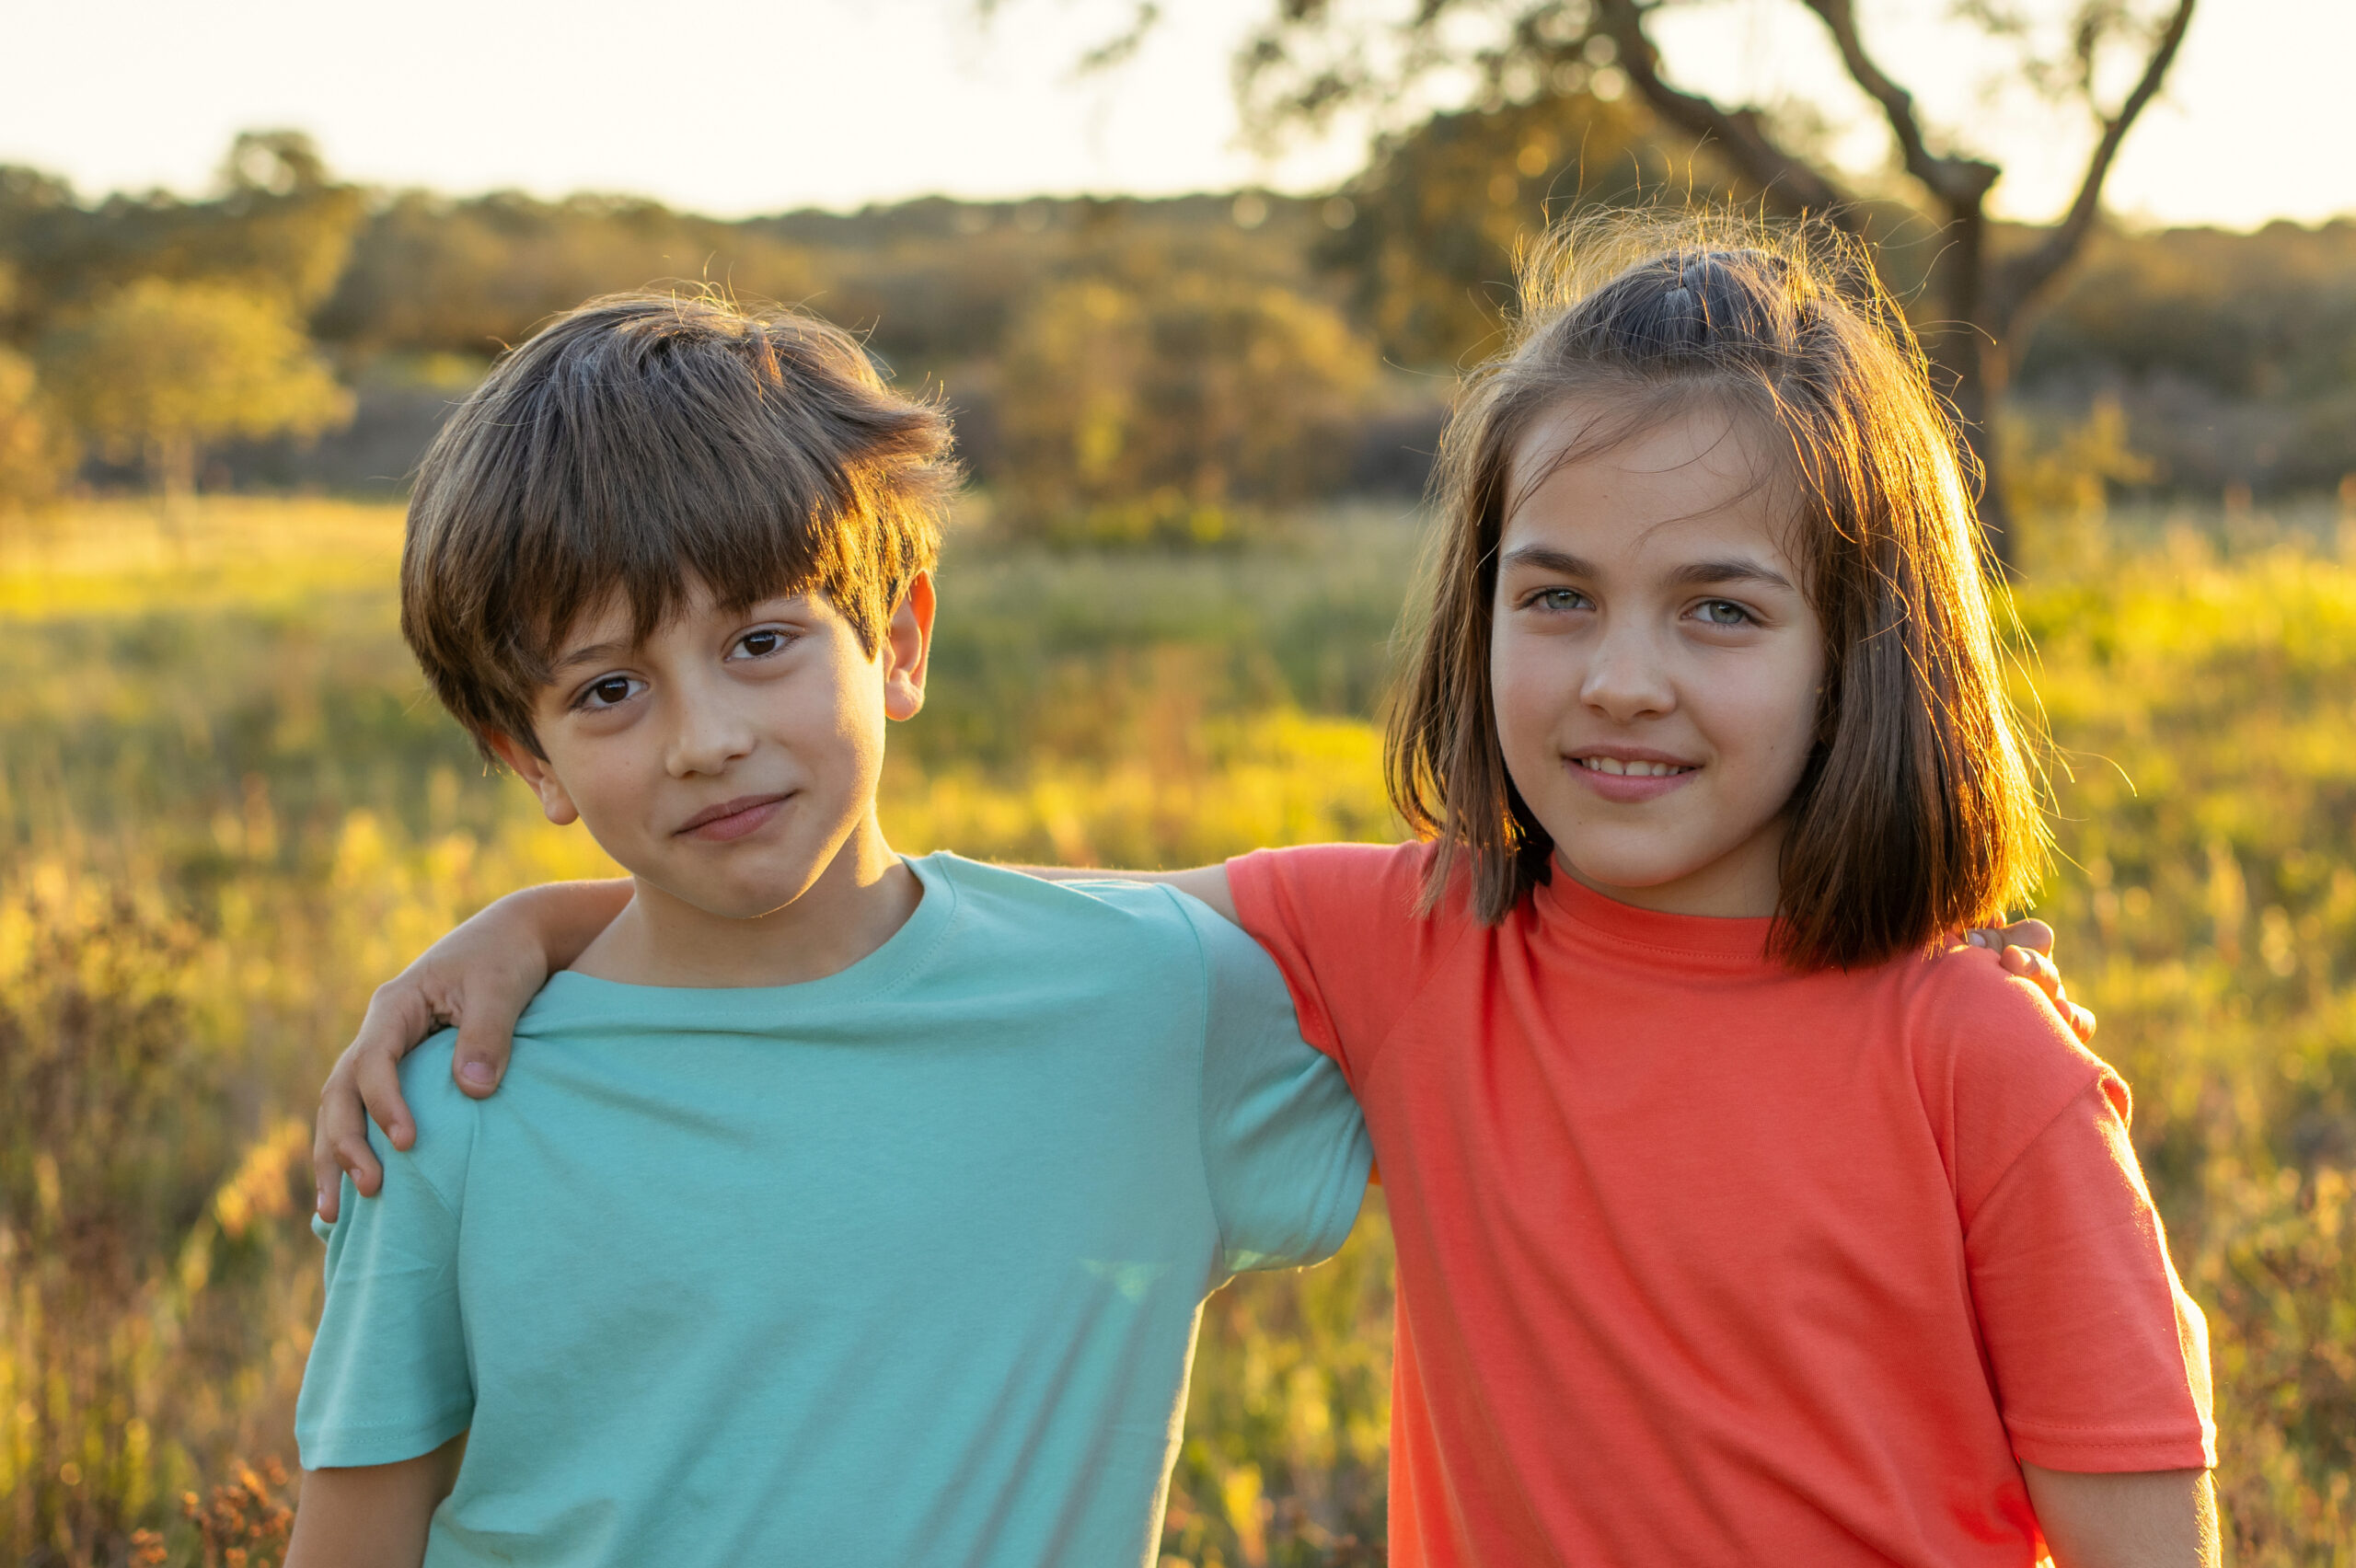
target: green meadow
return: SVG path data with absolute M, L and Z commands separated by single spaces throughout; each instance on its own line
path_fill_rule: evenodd
M 275 1562 L 293 1402 L 318 1302 L 318 1247 L 308 1231 L 307 1123 L 319 1080 L 379 982 L 455 920 L 521 883 L 609 869 L 585 836 L 547 826 L 519 787 L 489 774 L 424 692 L 395 625 L 398 511 L 318 501 L 200 501 L 167 527 L 144 507 L 87 503 L 0 536 L 0 1561 L 64 1565 Z M 2103 1017 L 2097 1046 L 2134 1088 L 2134 1130 L 2179 1270 L 2212 1325 L 2228 1531 L 2241 1564 L 2356 1565 L 2356 523 L 2083 516 L 2052 535 L 2015 603 L 2023 696 L 2045 715 L 2060 853 L 2037 912 L 2057 926 L 2072 989 Z M 1322 511 L 1225 551 L 1051 551 L 961 529 L 947 552 L 930 705 L 894 737 L 884 824 L 898 848 L 1069 863 L 1178 865 L 1270 844 L 1397 835 L 1381 790 L 1377 716 L 1418 535 L 1404 503 Z M 1195 1568 L 1380 1562 L 1389 1389 L 1390 1251 L 1378 1197 L 1339 1261 L 1223 1290 L 1207 1309 L 1163 1559 Z

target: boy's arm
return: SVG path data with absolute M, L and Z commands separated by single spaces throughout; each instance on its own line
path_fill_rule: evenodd
M 2210 1471 L 2197 1470 L 2110 1473 L 2072 1473 L 2025 1464 L 2021 1469 L 2056 1568 L 2217 1568 L 2223 1561 L 2217 1510 Z
M 431 1517 L 454 1483 L 465 1441 L 463 1434 L 428 1454 L 396 1464 L 306 1470 L 283 1568 L 418 1568 L 424 1557 Z
M 312 1154 L 318 1213 L 331 1223 L 338 1216 L 341 1171 L 349 1171 L 362 1195 L 375 1195 L 382 1171 L 368 1146 L 364 1124 L 372 1116 L 396 1148 L 408 1149 L 415 1139 L 414 1123 L 398 1086 L 398 1065 L 406 1053 L 440 1027 L 455 1024 L 458 1032 L 452 1076 L 463 1092 L 479 1100 L 494 1090 L 508 1061 L 512 1027 L 551 973 L 569 966 L 630 900 L 632 883 L 622 880 L 548 884 L 508 894 L 454 928 L 373 996 L 359 1032 L 339 1058 L 322 1089 Z
M 1113 880 L 1165 883 L 1197 899 L 1232 924 L 1241 924 L 1224 864 L 1171 871 L 1139 871 L 1022 865 L 1005 868 L 1040 879 L 1057 882 Z

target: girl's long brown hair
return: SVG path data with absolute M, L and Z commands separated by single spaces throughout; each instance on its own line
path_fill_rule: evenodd
M 1443 438 L 1432 494 L 1440 521 L 1409 670 L 1390 718 L 1386 763 L 1392 802 L 1414 829 L 1438 841 L 1423 898 L 1429 911 L 1461 881 L 1477 918 L 1496 924 L 1550 873 L 1553 843 L 1507 776 L 1492 699 L 1489 660 L 1498 544 L 1510 506 L 1513 452 L 1538 416 L 1574 398 L 1598 409 L 1574 455 L 1586 455 L 1699 400 L 1726 409 L 1773 434 L 1786 471 L 1767 481 L 1797 498 L 1800 565 L 1826 637 L 1827 672 L 1817 744 L 1790 806 L 1773 946 L 1795 969 L 1865 966 L 1914 950 L 2014 907 L 2037 882 L 2048 839 L 2022 726 L 2006 700 L 1980 541 L 1955 428 L 1931 387 L 1915 338 L 1854 246 L 1826 228 L 1773 228 L 1735 218 L 1610 215 L 1561 227 L 1523 259 L 1520 306 L 1507 347 L 1469 377 Z

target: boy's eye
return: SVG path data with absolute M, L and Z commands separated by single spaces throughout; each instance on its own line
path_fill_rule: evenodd
M 1728 601 L 1704 601 L 1697 609 L 1698 617 L 1708 624 L 1718 626 L 1738 626 L 1751 623 L 1754 618 L 1743 606 Z
M 747 657 L 762 658 L 781 651 L 790 640 L 788 633 L 779 628 L 761 628 L 745 634 L 737 640 L 736 649 Z
M 614 707 L 629 698 L 644 684 L 626 675 L 611 675 L 593 682 L 584 688 L 578 701 L 578 707 L 591 710 Z

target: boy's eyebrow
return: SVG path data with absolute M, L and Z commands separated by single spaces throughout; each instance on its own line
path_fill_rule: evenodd
M 552 670 L 561 672 L 580 665 L 600 663 L 628 654 L 632 645 L 619 640 L 610 640 L 582 646 L 565 653 L 554 661 Z

